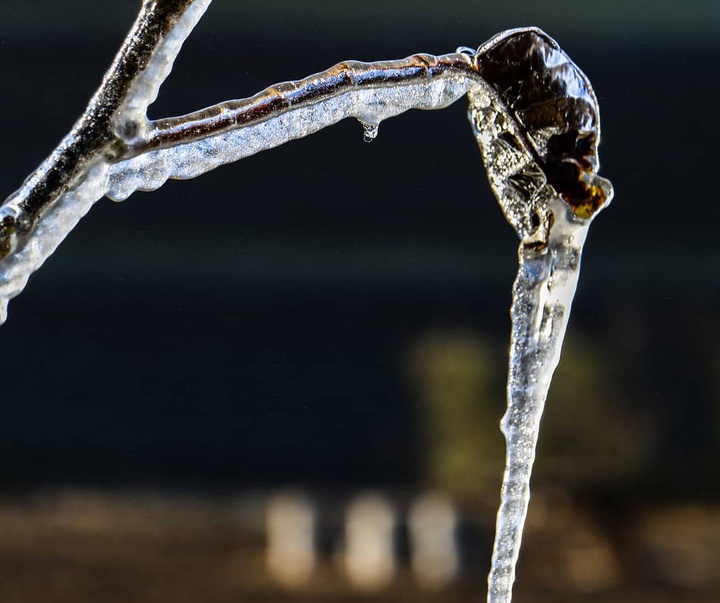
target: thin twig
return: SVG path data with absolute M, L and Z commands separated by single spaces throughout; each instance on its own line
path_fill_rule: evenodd
M 471 52 L 459 52 L 441 56 L 417 55 L 401 60 L 370 63 L 346 62 L 302 80 L 275 85 L 249 99 L 229 101 L 180 117 L 148 121 L 147 113 L 185 40 L 212 0 L 144 0 L 139 16 L 83 115 L 54 151 L 14 194 L 0 207 L 0 324 L 5 321 L 7 302 L 23 290 L 30 275 L 47 259 L 97 199 L 104 195 L 120 200 L 137 190 L 154 190 L 170 178 L 191 178 L 220 165 L 310 134 L 347 117 L 355 117 L 373 129 L 383 120 L 413 108 L 440 109 L 457 100 L 472 88 L 487 85 L 478 74 Z

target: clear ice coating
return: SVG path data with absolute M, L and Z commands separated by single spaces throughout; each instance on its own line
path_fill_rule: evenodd
M 591 218 L 611 200 L 613 193 L 610 183 L 595 174 L 598 168 L 599 110 L 589 81 L 551 39 L 538 29 L 531 28 L 501 33 L 480 48 L 475 58 L 480 73 L 489 86 L 477 86 L 469 91 L 469 118 L 482 153 L 491 186 L 506 217 L 520 237 L 518 273 L 513 287 L 511 344 L 507 392 L 508 406 L 500 426 L 508 444 L 488 587 L 488 603 L 510 603 L 530 493 L 530 482 L 541 418 L 554 370 L 557 366 L 579 274 L 581 254 Z
M 364 139 L 377 137 L 379 122 L 413 109 L 439 109 L 448 106 L 466 94 L 472 80 L 452 74 L 422 83 L 399 83 L 385 87 L 351 88 L 346 92 L 309 104 L 302 104 L 271 116 L 261 122 L 222 132 L 183 144 L 151 151 L 111 165 L 107 194 L 112 200 L 124 200 L 137 190 L 148 191 L 157 189 L 169 179 L 191 179 L 218 167 L 307 136 L 347 118 L 356 118 L 364 124 Z M 267 92 L 281 99 L 282 94 L 271 89 Z

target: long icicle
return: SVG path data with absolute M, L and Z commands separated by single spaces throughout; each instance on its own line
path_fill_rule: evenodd
M 506 439 L 506 466 L 503 478 L 488 592 L 488 603 L 509 603 L 530 495 L 530 482 L 541 418 L 554 370 L 557 366 L 579 274 L 581 252 L 587 229 L 559 199 L 551 204 L 555 220 L 547 249 L 542 252 L 521 245 L 519 252 L 519 269 L 513 288 L 511 345 L 507 393 L 508 406 L 500 427 Z

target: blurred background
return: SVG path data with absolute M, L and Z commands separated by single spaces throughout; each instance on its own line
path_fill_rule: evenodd
M 377 140 L 368 145 L 354 120 L 187 182 L 170 182 L 154 194 L 137 193 L 121 205 L 102 199 L 11 305 L 0 336 L 2 383 L 0 427 L 0 599 L 16 603 L 81 601 L 483 601 L 504 452 L 498 421 L 503 413 L 511 287 L 516 268 L 516 239 L 492 197 L 461 101 L 441 112 L 412 112 L 383 123 Z M 515 599 L 520 602 L 720 601 L 720 346 L 717 178 L 720 12 L 716 0 L 592 2 L 464 0 L 445 6 L 423 0 L 350 3 L 216 0 L 183 49 L 150 117 L 180 114 L 227 99 L 246 97 L 276 82 L 303 77 L 346 59 L 379 60 L 476 46 L 505 28 L 536 24 L 546 30 L 590 77 L 602 110 L 601 173 L 615 184 L 616 199 L 591 228 L 565 349 L 545 411 Z M 3 84 L 0 190 L 9 195 L 38 164 L 79 116 L 131 24 L 140 2 L 5 0 L 0 8 L 0 72 Z

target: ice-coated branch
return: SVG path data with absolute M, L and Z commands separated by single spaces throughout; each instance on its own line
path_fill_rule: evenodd
M 108 165 L 121 159 L 127 152 L 127 139 L 146 130 L 146 109 L 155 99 L 160 86 L 171 70 L 172 64 L 184 41 L 212 0 L 143 0 L 141 10 L 129 34 L 83 114 L 60 144 L 19 189 L 0 206 L 0 325 L 6 320 L 7 302 L 24 288 L 30 275 L 45 261 L 96 200 L 105 194 Z
M 225 102 L 192 114 L 151 122 L 147 135 L 131 142 L 126 151 L 130 158 L 111 165 L 107 195 L 120 201 L 136 190 L 155 190 L 169 178 L 184 179 L 192 178 L 219 166 L 309 135 L 349 117 L 357 119 L 365 126 L 367 135 L 373 138 L 381 121 L 412 109 L 442 109 L 465 95 L 472 87 L 486 85 L 477 75 L 470 56 L 459 52 L 440 56 L 416 55 L 401 60 L 370 63 L 348 61 L 299 81 L 278 84 L 248 99 Z
M 417 55 L 402 60 L 371 63 L 346 62 L 303 80 L 276 85 L 248 99 L 226 102 L 180 117 L 148 121 L 146 114 L 183 43 L 212 0 L 145 0 L 138 18 L 84 114 L 50 156 L 0 208 L 0 324 L 5 321 L 8 301 L 22 291 L 30 275 L 44 262 L 88 210 L 103 194 L 120 201 L 136 190 L 154 190 L 169 178 L 188 179 L 225 164 L 313 133 L 346 117 L 360 119 L 371 137 L 381 121 L 413 108 L 442 109 L 475 87 L 488 85 L 479 76 L 471 53 L 461 52 L 441 56 Z
M 473 52 L 462 51 L 440 56 L 417 54 L 402 60 L 371 63 L 346 62 L 302 80 L 275 85 L 248 99 L 225 102 L 184 116 L 148 121 L 146 114 L 182 45 L 212 0 L 144 0 L 141 13 L 84 114 L 57 148 L 0 208 L 0 323 L 5 322 L 7 302 L 23 289 L 28 279 L 97 200 L 105 195 L 121 201 L 137 190 L 154 190 L 170 178 L 189 179 L 216 167 L 308 135 L 350 116 L 362 122 L 370 139 L 382 121 L 411 109 L 441 109 L 468 94 L 469 118 L 485 164 L 491 186 L 506 217 L 520 238 L 519 268 L 513 291 L 511 346 L 507 410 L 501 424 L 508 445 L 488 591 L 488 603 L 509 603 L 529 499 L 529 486 L 542 412 L 561 348 L 579 272 L 581 254 L 589 222 L 613 198 L 611 183 L 598 176 L 599 108 L 588 79 L 547 34 L 533 27 L 503 32 Z

